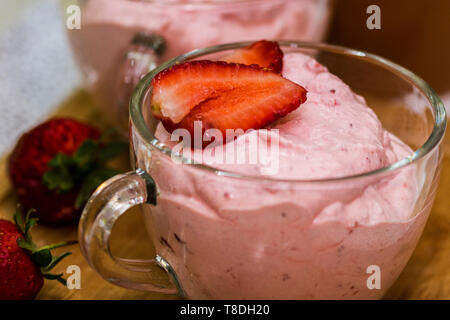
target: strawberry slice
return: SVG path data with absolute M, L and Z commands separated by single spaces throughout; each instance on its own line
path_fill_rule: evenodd
M 249 65 L 256 64 L 263 68 L 268 68 L 277 73 L 281 73 L 283 64 L 283 53 L 277 42 L 275 42 L 264 40 L 256 42 L 246 48 L 240 49 L 235 50 L 229 55 L 220 60 L 222 60 L 226 62 L 237 63 Z
M 157 118 L 161 120 L 167 131 L 172 132 L 178 128 L 187 129 L 193 138 L 194 130 L 194 121 L 202 121 L 203 130 L 214 128 L 220 130 L 225 138 L 227 129 L 241 129 L 245 131 L 249 129 L 260 129 L 298 108 L 306 99 L 306 89 L 284 78 L 280 75 L 254 65 L 249 66 L 245 65 L 218 61 L 216 62 L 203 60 L 187 62 L 176 65 L 158 74 L 153 80 L 153 93 L 151 101 L 152 114 Z

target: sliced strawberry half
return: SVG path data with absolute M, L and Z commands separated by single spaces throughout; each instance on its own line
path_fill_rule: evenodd
M 283 53 L 277 42 L 275 42 L 264 40 L 256 42 L 246 48 L 238 49 L 221 59 L 226 62 L 237 63 L 249 65 L 256 64 L 263 68 L 266 68 L 278 73 L 281 73 L 283 64 Z
M 245 131 L 249 129 L 260 129 L 298 108 L 306 99 L 306 91 L 303 87 L 284 78 L 280 75 L 254 65 L 250 66 L 232 63 L 207 61 L 192 61 L 176 65 L 158 74 L 153 80 L 153 93 L 151 101 L 152 113 L 156 118 L 161 120 L 165 128 L 171 133 L 178 128 L 188 129 L 192 137 L 194 133 L 194 121 L 202 121 L 203 130 L 214 128 L 220 130 L 225 137 L 227 129 L 241 129 Z

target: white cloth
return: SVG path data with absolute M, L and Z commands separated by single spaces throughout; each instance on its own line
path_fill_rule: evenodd
M 81 77 L 75 64 L 66 38 L 63 14 L 58 0 L 40 0 L 34 2 L 0 33 L 0 155 L 13 147 L 18 137 L 24 132 L 41 121 L 65 98 L 81 83 Z M 1 0 L 5 1 L 18 1 L 16 0 Z

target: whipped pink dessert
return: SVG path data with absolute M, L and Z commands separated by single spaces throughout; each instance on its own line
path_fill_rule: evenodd
M 187 165 L 176 164 L 168 157 L 157 154 L 137 156 L 144 162 L 137 164 L 147 170 L 157 182 L 159 190 L 158 205 L 151 210 L 145 210 L 145 221 L 159 252 L 173 267 L 189 298 L 238 299 L 357 299 L 380 298 L 392 284 L 405 266 L 420 236 L 430 209 L 429 205 L 419 213 L 415 209 L 419 185 L 415 177 L 415 166 L 381 176 L 329 182 L 283 182 L 269 179 L 309 180 L 348 176 L 363 173 L 387 166 L 411 154 L 412 149 L 384 129 L 374 112 L 367 106 L 364 99 L 356 94 L 344 83 L 311 57 L 298 53 L 287 53 L 284 58 L 283 76 L 305 87 L 308 91 L 307 102 L 271 127 L 278 129 L 280 145 L 279 173 L 267 180 L 264 175 L 257 179 L 228 178 Z M 214 165 L 237 173 L 260 175 L 261 165 L 239 165 Z M 380 270 L 381 288 L 369 289 L 367 284 L 374 266 Z M 160 140 L 170 146 L 170 136 L 160 124 L 155 135 Z M 247 134 L 231 142 L 239 152 L 247 152 L 242 141 Z M 144 150 L 135 139 L 136 150 Z M 248 134 L 259 134 L 260 129 Z M 208 156 L 203 159 L 208 165 Z
M 144 208 L 145 221 L 159 253 L 174 269 L 188 298 L 227 299 L 365 299 L 380 298 L 392 284 L 405 266 L 420 236 L 430 209 L 428 205 L 419 213 L 415 208 L 419 186 L 413 165 L 389 174 L 325 182 L 285 182 L 272 179 L 309 180 L 351 176 L 384 167 L 413 153 L 409 147 L 384 129 L 374 112 L 368 107 L 363 98 L 357 95 L 344 83 L 311 57 L 298 53 L 287 53 L 284 57 L 283 76 L 307 88 L 307 102 L 271 127 L 278 129 L 280 145 L 279 173 L 274 177 L 260 176 L 261 165 L 215 165 L 215 167 L 249 175 L 260 175 L 254 179 L 224 177 L 189 165 L 176 164 L 168 157 L 158 153 L 147 154 L 147 147 L 135 136 L 133 143 L 137 152 L 138 166 L 145 168 L 157 182 L 159 190 L 158 205 L 152 209 Z M 374 267 L 380 270 L 380 288 L 369 289 L 368 282 Z M 170 135 L 160 123 L 154 135 L 163 142 L 171 146 Z M 239 152 L 249 152 L 242 143 L 247 133 L 232 142 Z M 260 129 L 247 134 L 259 134 L 263 139 Z M 208 156 L 203 161 L 208 165 Z
M 84 74 L 86 87 L 93 92 L 107 113 L 127 117 L 126 110 L 112 110 L 112 106 L 117 106 L 117 87 L 118 75 L 131 42 L 137 33 L 152 34 L 162 36 L 167 43 L 165 52 L 158 60 L 162 62 L 194 49 L 229 42 L 235 42 L 262 38 L 269 39 L 299 39 L 307 41 L 321 41 L 328 26 L 329 14 L 329 0 L 266 0 L 192 1 L 185 0 L 173 1 L 87 0 L 82 10 L 82 29 L 68 31 L 75 55 Z

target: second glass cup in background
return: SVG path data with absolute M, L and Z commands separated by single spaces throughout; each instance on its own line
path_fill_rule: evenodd
M 330 0 L 173 0 L 142 0 L 138 1 L 126 0 L 65 0 L 65 5 L 76 4 L 81 6 L 81 29 L 68 32 L 75 56 L 84 75 L 84 83 L 86 88 L 93 93 L 97 103 L 106 115 L 126 129 L 128 118 L 128 105 L 132 90 L 144 74 L 160 63 L 194 49 L 222 43 L 257 39 L 291 39 L 309 41 L 322 41 L 329 25 L 331 7 Z

